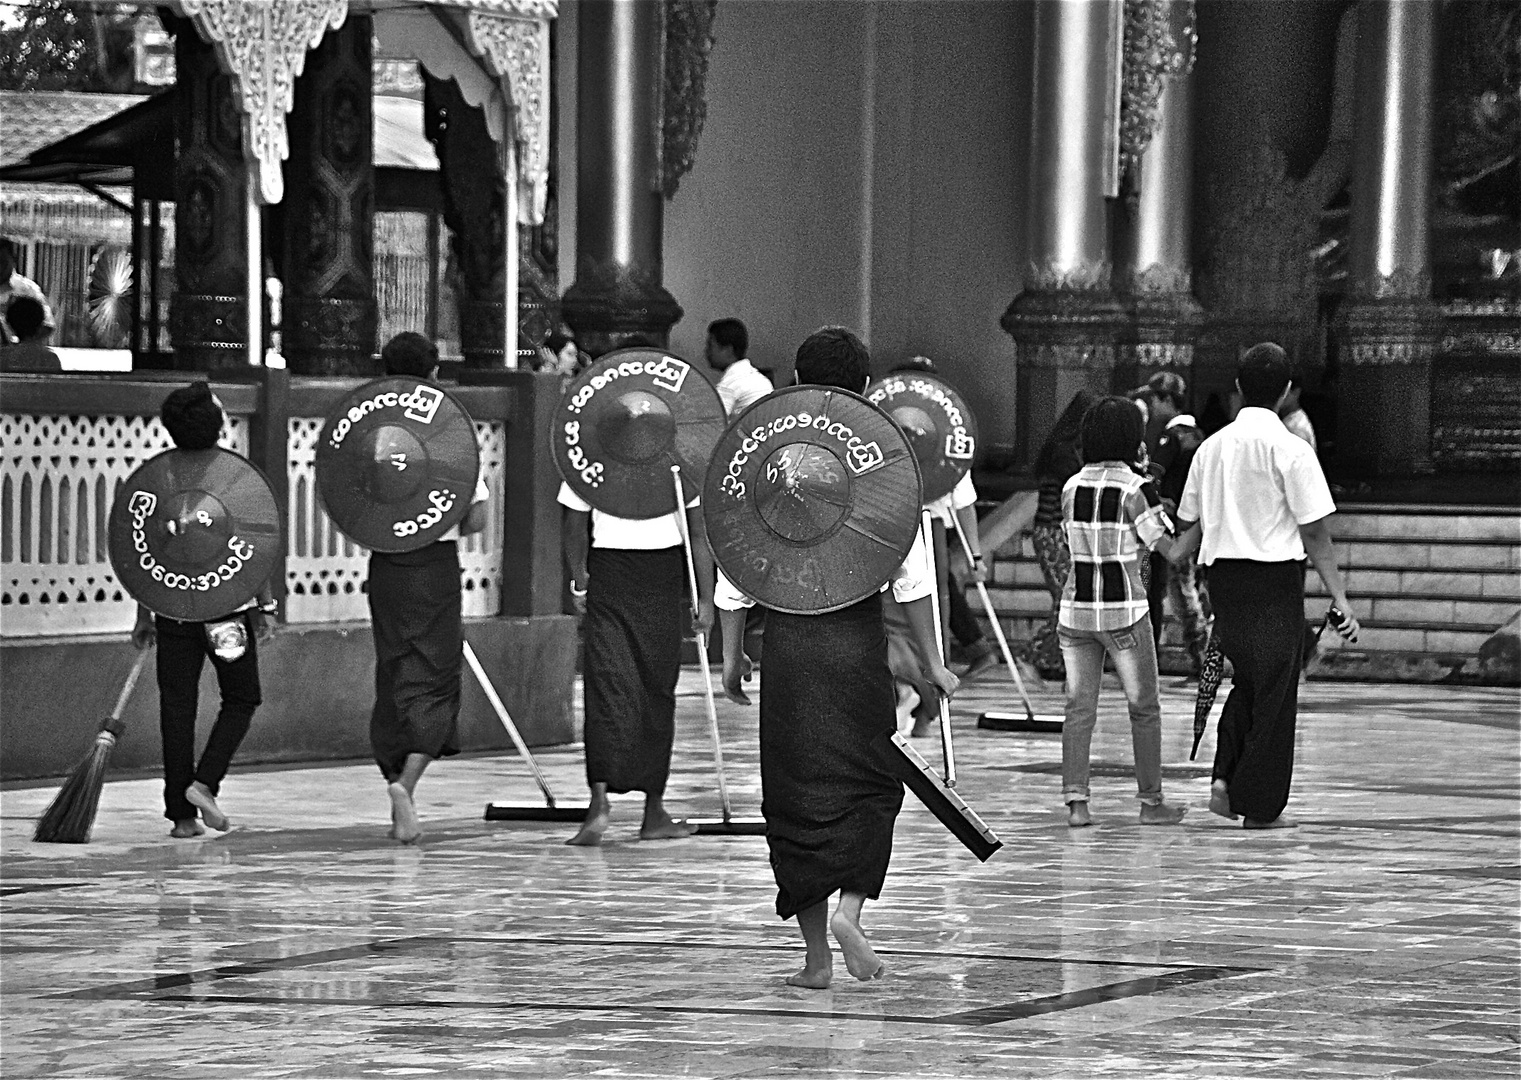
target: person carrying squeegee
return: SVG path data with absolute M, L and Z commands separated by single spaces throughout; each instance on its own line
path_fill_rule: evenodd
M 805 964 L 785 982 L 803 988 L 826 989 L 834 974 L 829 934 L 840 944 L 849 974 L 864 982 L 887 972 L 861 928 L 864 901 L 880 897 L 890 859 L 894 825 L 903 801 L 903 785 L 879 752 L 879 737 L 895 731 L 895 693 L 888 659 L 881 590 L 848 607 L 816 615 L 767 612 L 766 661 L 761 670 L 760 749 L 763 812 L 772 868 L 778 888 L 776 911 L 783 920 L 796 916 L 806 948 Z M 891 578 L 892 595 L 903 608 L 929 684 L 937 694 L 952 695 L 960 680 L 940 661 L 930 597 L 935 587 L 934 573 L 921 536 Z M 796 382 L 862 393 L 869 383 L 870 353 L 857 336 L 842 327 L 825 327 L 809 336 L 797 350 Z M 719 598 L 730 609 L 750 604 L 754 601 L 737 593 Z M 840 896 L 832 917 L 826 905 L 836 893 Z
M 423 834 L 414 799 L 416 785 L 431 761 L 458 753 L 457 732 L 463 664 L 462 595 L 457 543 L 459 537 L 480 531 L 486 525 L 489 489 L 480 475 L 464 522 L 420 549 L 399 553 L 370 553 L 368 594 L 376 656 L 376 697 L 369 727 L 374 758 L 386 781 L 392 809 L 391 836 L 402 844 L 414 844 Z M 386 375 L 435 380 L 438 369 L 437 345 L 419 333 L 403 332 L 392 338 L 381 351 Z
M 578 846 L 599 846 L 610 823 L 610 795 L 642 790 L 645 800 L 640 840 L 674 839 L 694 834 L 697 826 L 671 817 L 663 803 L 674 741 L 675 688 L 680 672 L 680 653 L 685 621 L 691 608 L 682 535 L 674 515 L 634 520 L 596 510 L 563 481 L 557 499 L 567 510 L 562 535 L 572 595 L 584 612 L 585 756 L 591 799 L 580 830 L 566 843 Z M 705 540 L 692 544 L 699 597 L 693 628 L 707 635 L 714 622 L 712 557 Z M 698 498 L 685 507 L 693 537 L 705 536 Z

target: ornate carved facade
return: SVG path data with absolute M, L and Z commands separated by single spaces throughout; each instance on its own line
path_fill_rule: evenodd
M 442 171 L 445 219 L 451 229 L 454 282 L 459 300 L 461 347 L 467 367 L 484 368 L 505 366 L 506 190 L 499 151 L 489 134 L 482 109 L 467 103 L 456 81 L 440 79 L 425 71 L 425 133 L 436 149 Z
M 177 283 L 169 313 L 176 368 L 206 371 L 242 366 L 248 329 L 245 290 L 245 215 L 248 175 L 243 154 L 242 117 L 235 100 L 233 79 L 219 69 L 213 50 L 185 25 L 176 39 L 176 60 L 180 87 L 175 122 L 179 154 L 175 182 L 175 260 Z
M 353 15 L 340 30 L 329 33 L 313 53 L 307 71 L 299 78 L 289 129 L 294 152 L 286 168 L 290 181 L 282 207 L 285 226 L 285 292 L 283 327 L 288 360 L 294 373 L 317 375 L 377 375 L 377 314 L 373 265 L 374 174 L 372 165 L 371 20 Z

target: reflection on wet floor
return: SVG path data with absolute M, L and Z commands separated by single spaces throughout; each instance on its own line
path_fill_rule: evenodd
M 716 837 L 637 843 L 638 798 L 616 799 L 612 843 L 599 850 L 565 848 L 566 825 L 481 821 L 484 803 L 537 797 L 524 766 L 507 755 L 440 762 L 418 788 L 427 836 L 415 850 L 387 842 L 388 804 L 372 765 L 234 772 L 223 792 L 235 831 L 177 843 L 165 837 L 156 780 L 108 784 L 94 842 L 84 848 L 30 844 L 30 823 L 53 789 L 23 788 L 0 795 L 0 1070 L 7 1076 L 866 1076 L 1511 1076 L 1521 1072 L 1518 701 L 1515 692 L 1316 683 L 1305 687 L 1292 813 L 1300 829 L 1252 835 L 1204 811 L 1211 742 L 1189 763 L 1191 695 L 1164 690 L 1166 791 L 1193 808 L 1179 829 L 1139 827 L 1120 695 L 1108 693 L 1095 748 L 1093 830 L 1067 830 L 1059 811 L 1059 735 L 978 732 L 977 713 L 1007 703 L 1008 683 L 973 683 L 955 708 L 960 789 L 1007 845 L 988 865 L 978 864 L 912 799 L 899 822 L 887 890 L 866 919 L 891 976 L 858 984 L 837 963 L 834 987 L 811 993 L 781 982 L 802 961 L 795 926 L 778 922 L 763 838 Z M 705 817 L 717 812 L 701 699 L 686 674 L 670 803 Z M 721 704 L 736 811 L 759 809 L 754 711 Z M 580 797 L 585 780 L 578 752 L 547 752 L 540 764 L 566 800 Z

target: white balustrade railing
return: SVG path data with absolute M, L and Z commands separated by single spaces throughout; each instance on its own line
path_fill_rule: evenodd
M 157 418 L 118 416 L 65 416 L 0 413 L 0 575 L 0 633 L 7 637 L 119 633 L 131 630 L 136 605 L 118 582 L 109 562 L 106 531 L 109 507 L 128 476 L 139 464 L 173 444 Z M 322 509 L 314 486 L 315 445 L 323 421 L 319 418 L 290 418 L 288 431 L 287 620 L 307 624 L 369 619 L 366 591 L 368 552 L 340 534 Z M 501 610 L 505 429 L 501 420 L 475 424 L 490 501 L 487 528 L 460 542 L 464 615 L 490 617 Z M 249 448 L 248 422 L 244 417 L 229 417 L 220 443 L 246 456 Z
M 108 558 L 107 529 L 109 507 L 129 475 L 143 462 L 173 444 L 157 417 L 121 416 L 76 416 L 0 413 L 0 577 L 0 633 L 7 637 L 31 637 L 60 634 L 117 633 L 129 631 L 135 618 L 135 604 L 116 579 Z M 247 455 L 249 426 L 243 417 L 229 417 L 221 436 L 222 446 Z
M 289 421 L 287 462 L 289 490 L 286 617 L 290 623 L 321 623 L 368 619 L 367 578 L 369 552 L 340 533 L 323 510 L 315 484 L 315 448 L 324 420 L 319 418 L 292 417 Z M 495 615 L 500 611 L 503 486 L 505 459 L 505 427 L 501 421 L 475 423 L 483 473 L 490 492 L 487 528 L 462 540 L 459 546 L 463 590 L 462 607 L 465 617 Z

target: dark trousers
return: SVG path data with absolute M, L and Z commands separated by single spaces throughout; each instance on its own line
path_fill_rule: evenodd
M 955 639 L 964 647 L 976 646 L 984 641 L 982 630 L 965 597 L 965 586 L 952 575 L 948 606 L 951 632 Z
M 221 660 L 210 648 L 202 622 L 183 622 L 155 615 L 157 641 L 156 662 L 165 781 L 165 818 L 174 821 L 197 818 L 197 809 L 185 799 L 185 790 L 194 780 L 203 783 L 215 795 L 261 701 L 255 637 L 251 626 L 247 626 L 248 646 L 242 657 L 232 661 Z M 195 732 L 200 680 L 203 665 L 208 656 L 216 673 L 222 704 L 198 765 L 195 759 Z
M 1302 664 L 1303 627 L 1303 564 L 1299 562 L 1264 563 L 1245 560 L 1218 560 L 1209 567 L 1210 591 L 1221 649 L 1233 668 L 1233 685 L 1219 721 L 1213 777 L 1227 782 L 1232 812 L 1266 823 L 1279 817 L 1287 803 L 1292 778 L 1298 687 Z

